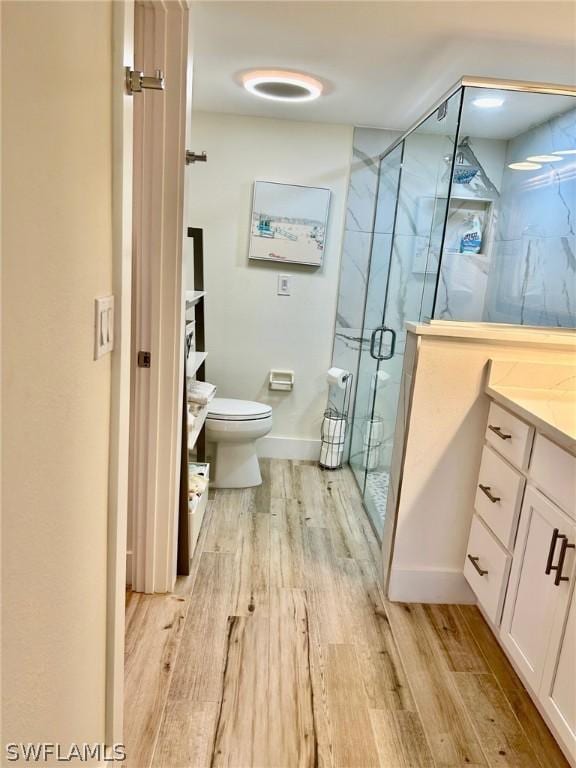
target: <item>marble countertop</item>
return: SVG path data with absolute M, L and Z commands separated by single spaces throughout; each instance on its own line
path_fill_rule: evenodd
M 543 328 L 487 323 L 481 323 L 432 320 L 424 323 L 405 322 L 405 326 L 407 331 L 419 336 L 423 336 L 475 342 L 508 343 L 532 345 L 543 345 L 560 349 L 576 350 L 576 331 L 572 329 Z
M 554 442 L 572 453 L 576 455 L 576 364 L 553 364 L 524 361 L 512 361 L 490 360 L 486 392 L 491 398 L 526 421 L 534 424 L 537 430 Z

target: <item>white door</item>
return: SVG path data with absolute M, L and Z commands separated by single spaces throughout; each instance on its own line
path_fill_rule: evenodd
M 549 500 L 532 487 L 528 486 L 523 503 L 501 630 L 501 640 L 524 675 L 527 683 L 537 692 L 540 687 L 554 619 L 558 612 L 565 614 L 569 593 L 569 581 L 560 581 L 559 562 L 564 540 L 573 544 L 576 533 L 576 524 Z M 565 553 L 563 571 L 566 575 L 571 572 L 575 550 L 568 549 Z
M 191 71 L 188 46 L 189 10 L 187 0 L 135 0 L 135 69 L 152 76 L 158 68 L 165 74 L 164 91 L 151 89 L 134 95 L 134 154 L 133 365 L 131 415 L 131 465 L 128 540 L 129 581 L 134 591 L 151 593 L 171 591 L 175 582 L 181 450 L 183 366 L 184 310 L 182 278 L 182 258 L 186 116 L 190 90 L 188 86 Z M 139 352 L 149 354 L 146 364 L 137 362 Z
M 571 580 L 565 583 L 567 589 L 571 589 L 572 596 L 567 611 L 559 610 L 553 623 L 539 698 L 551 720 L 564 741 L 568 750 L 576 759 L 576 592 L 575 588 L 576 576 L 576 562 L 570 569 L 565 561 L 564 574 Z M 572 539 L 569 543 L 574 544 L 576 540 Z

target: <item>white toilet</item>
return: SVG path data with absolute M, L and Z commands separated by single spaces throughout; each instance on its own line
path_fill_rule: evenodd
M 255 441 L 269 433 L 272 427 L 272 410 L 271 406 L 256 402 L 236 399 L 215 398 L 210 402 L 206 424 L 206 437 L 208 442 L 214 444 L 215 473 L 211 485 L 216 488 L 245 488 L 260 485 L 262 481 L 258 460 Z

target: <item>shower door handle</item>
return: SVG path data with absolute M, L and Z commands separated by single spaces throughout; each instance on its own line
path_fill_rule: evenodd
M 390 333 L 391 337 L 389 353 L 387 355 L 381 356 L 380 360 L 386 360 L 390 359 L 394 356 L 395 352 L 396 340 L 396 331 L 391 328 L 382 327 L 382 333 Z
M 394 330 L 383 325 L 374 329 L 371 335 L 370 348 L 370 354 L 375 360 L 380 361 L 391 359 L 394 355 L 396 342 L 396 333 Z M 382 337 L 384 333 L 391 333 L 391 340 L 389 353 L 385 355 L 379 353 L 377 354 L 375 350 L 377 336 L 380 334 L 380 338 L 379 349 L 381 349 L 382 341 Z

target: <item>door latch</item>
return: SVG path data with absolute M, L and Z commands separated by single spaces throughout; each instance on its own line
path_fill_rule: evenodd
M 131 95 L 140 92 L 145 89 L 164 90 L 165 86 L 164 76 L 162 70 L 157 69 L 153 76 L 146 76 L 143 72 L 131 69 L 128 67 L 125 68 L 126 75 L 125 80 L 127 93 Z
M 207 162 L 207 155 L 205 151 L 199 154 L 186 149 L 185 158 L 186 165 L 192 164 L 198 162 Z
M 139 351 L 138 354 L 137 361 L 138 367 L 143 368 L 150 368 L 151 364 L 151 353 L 146 351 Z

